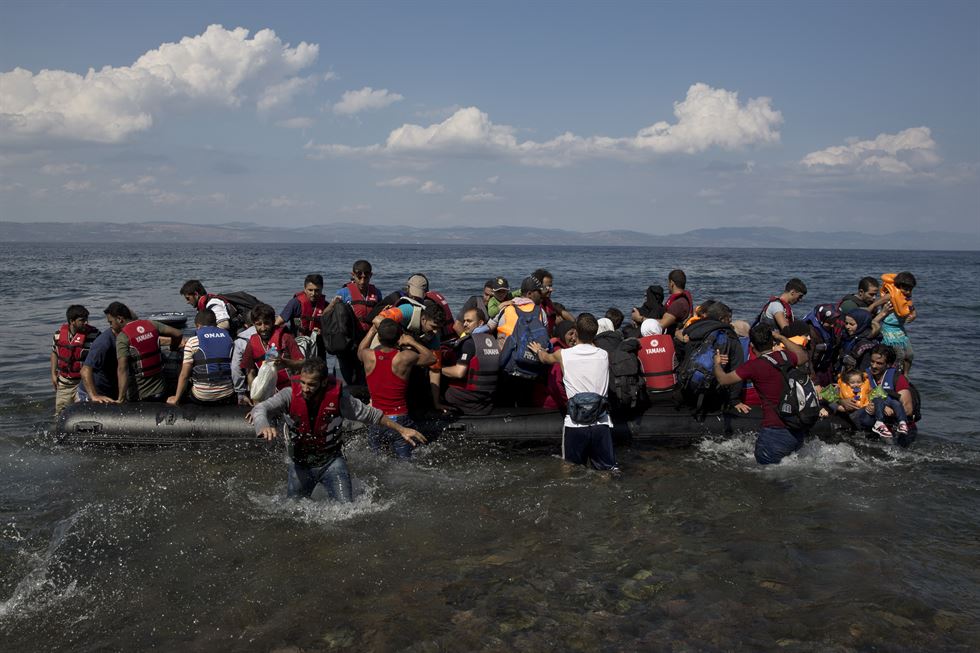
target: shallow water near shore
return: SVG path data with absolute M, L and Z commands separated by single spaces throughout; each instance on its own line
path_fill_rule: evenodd
M 751 434 L 704 441 L 690 448 L 623 447 L 616 450 L 625 473 L 620 480 L 559 464 L 556 448 L 491 445 L 446 438 L 420 450 L 410 465 L 374 455 L 361 433 L 346 444 L 357 499 L 350 505 L 285 500 L 284 450 L 276 445 L 218 449 L 81 449 L 56 446 L 46 434 L 53 397 L 46 377 L 51 338 L 69 303 L 85 303 L 102 329 L 101 308 L 118 298 L 142 314 L 186 308 L 176 290 L 186 278 L 201 278 L 210 290 L 248 289 L 280 309 L 310 271 L 323 272 L 329 291 L 341 285 L 353 259 L 371 259 L 379 288 L 388 293 L 411 273 L 422 269 L 455 307 L 500 272 L 516 286 L 525 273 L 541 265 L 555 273 L 555 297 L 574 312 L 638 305 L 648 283 L 663 284 L 671 267 L 685 268 L 694 298 L 721 297 L 745 320 L 793 274 L 808 282 L 807 308 L 850 292 L 860 276 L 896 269 L 894 252 L 609 248 L 509 248 L 350 246 L 71 246 L 3 244 L 0 282 L 16 344 L 0 352 L 0 628 L 0 649 L 9 651 L 130 649 L 451 651 L 788 650 L 976 650 L 980 645 L 980 453 L 973 378 L 979 360 L 971 344 L 951 360 L 948 343 L 979 340 L 980 294 L 971 288 L 950 296 L 950 281 L 976 279 L 980 264 L 978 253 L 901 254 L 918 278 L 919 319 L 910 329 L 916 354 L 912 375 L 923 395 L 925 416 L 919 440 L 908 451 L 862 439 L 813 440 L 778 467 L 762 468 L 753 462 Z

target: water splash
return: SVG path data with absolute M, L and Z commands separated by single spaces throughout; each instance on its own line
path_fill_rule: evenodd
M 291 499 L 279 492 L 272 494 L 250 492 L 246 495 L 250 504 L 255 510 L 247 511 L 250 517 L 257 519 L 285 519 L 302 523 L 326 526 L 334 525 L 364 516 L 384 512 L 392 507 L 394 501 L 378 498 L 378 487 L 372 483 L 353 479 L 354 500 L 350 503 L 342 503 L 320 496 L 321 490 L 315 491 L 312 499 Z

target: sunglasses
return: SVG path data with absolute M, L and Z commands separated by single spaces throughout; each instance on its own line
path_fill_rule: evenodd
M 369 278 L 373 275 L 372 274 L 371 272 L 354 272 L 353 271 L 352 276 L 359 278 Z

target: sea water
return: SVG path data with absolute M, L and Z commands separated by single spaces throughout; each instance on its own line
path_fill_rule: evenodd
M 327 245 L 1 245 L 0 293 L 4 298 L 0 376 L 0 650 L 346 650 L 382 651 L 859 650 L 976 650 L 980 645 L 980 453 L 976 401 L 980 255 L 973 253 L 775 250 Z M 311 271 L 324 274 L 328 296 L 348 279 L 351 263 L 361 257 L 374 263 L 376 285 L 386 294 L 418 270 L 457 307 L 490 277 L 504 275 L 515 288 L 531 270 L 544 266 L 555 275 L 554 297 L 574 313 L 642 304 L 647 284 L 665 285 L 669 269 L 684 268 L 695 299 L 720 298 L 747 320 L 793 275 L 809 284 L 803 311 L 853 291 L 859 277 L 907 268 L 916 274 L 919 319 L 909 327 L 916 356 L 912 375 L 923 395 L 925 417 L 918 441 L 908 451 L 859 438 L 812 440 L 777 467 L 754 463 L 752 434 L 703 441 L 692 448 L 624 447 L 616 451 L 625 473 L 617 482 L 583 469 L 565 470 L 556 457 L 558 447 L 521 447 L 443 439 L 419 450 L 410 465 L 374 455 L 363 436 L 354 436 L 344 448 L 354 477 L 354 504 L 285 501 L 285 456 L 281 445 L 223 449 L 81 449 L 53 445 L 48 433 L 53 400 L 48 373 L 51 338 L 70 303 L 86 304 L 101 329 L 103 307 L 119 299 L 141 314 L 188 309 L 177 291 L 184 280 L 197 277 L 210 291 L 249 290 L 280 310 Z

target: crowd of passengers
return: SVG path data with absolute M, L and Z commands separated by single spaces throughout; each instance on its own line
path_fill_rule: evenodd
M 113 302 L 103 311 L 110 328 L 102 332 L 88 324 L 89 313 L 82 305 L 68 307 L 66 323 L 54 334 L 51 357 L 51 381 L 56 393 L 56 415 L 74 401 L 117 403 L 132 401 L 254 406 L 248 417 L 259 435 L 270 439 L 283 432 L 274 418 L 289 414 L 290 496 L 307 496 L 320 481 L 338 499 L 349 499 L 349 478 L 340 448 L 340 417 L 370 423 L 372 445 L 406 459 L 425 438 L 414 426 L 411 415 L 488 415 L 495 407 L 538 406 L 564 414 L 563 460 L 617 471 L 610 430 L 613 422 L 642 413 L 657 394 L 664 393 L 697 416 L 715 412 L 736 416 L 761 407 L 762 419 L 754 451 L 760 464 L 775 463 L 801 446 L 806 433 L 787 428 L 777 409 L 787 367 L 805 367 L 822 399 L 822 417 L 834 416 L 886 439 L 907 433 L 913 426 L 914 401 L 908 378 L 914 354 L 905 328 L 917 317 L 911 296 L 917 280 L 908 272 L 861 278 L 854 293 L 804 312 L 796 308 L 808 292 L 803 280 L 793 278 L 764 302 L 752 322 L 735 320 L 727 304 L 710 298 L 696 305 L 682 269 L 669 272 L 666 287 L 649 286 L 643 303 L 626 314 L 612 307 L 601 318 L 588 313 L 574 316 L 552 296 L 554 276 L 545 269 L 536 270 L 513 289 L 504 277 L 492 278 L 455 313 L 423 274 L 412 274 L 401 289 L 384 296 L 371 282 L 373 271 L 368 260 L 353 264 L 349 281 L 327 299 L 321 274 L 311 274 L 280 312 L 245 293 L 212 294 L 197 280 L 186 281 L 179 292 L 196 311 L 193 336 L 159 321 L 138 318 L 123 302 Z M 167 392 L 161 346 L 184 353 L 175 392 Z M 274 366 L 275 395 L 256 398 L 255 383 L 264 365 Z M 328 353 L 333 356 L 344 383 L 327 372 Z M 365 385 L 369 400 L 362 402 L 350 391 Z

